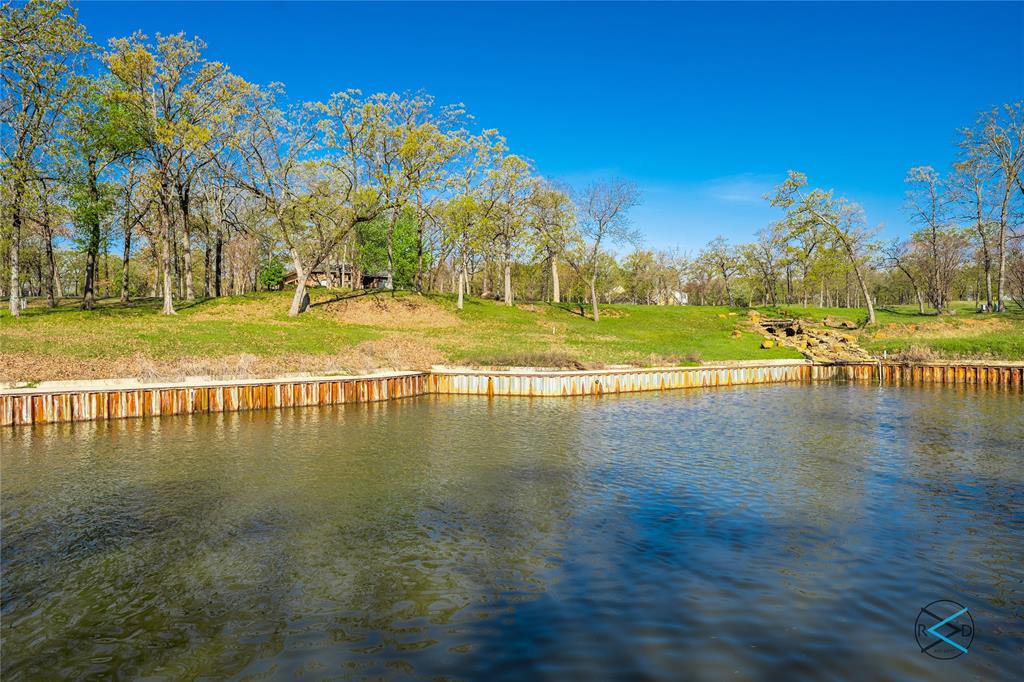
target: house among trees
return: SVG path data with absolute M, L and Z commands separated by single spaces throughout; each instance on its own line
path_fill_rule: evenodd
M 351 289 L 381 289 L 386 288 L 387 280 L 387 273 L 381 272 L 364 272 L 349 263 L 340 265 L 323 267 L 315 269 L 308 273 L 306 279 L 306 287 L 346 288 Z M 285 275 L 284 286 L 297 286 L 297 275 L 293 269 Z
M 662 292 L 656 292 L 653 298 L 655 304 L 660 305 L 688 305 L 688 291 L 670 290 Z

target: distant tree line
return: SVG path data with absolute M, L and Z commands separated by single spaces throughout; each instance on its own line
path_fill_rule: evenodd
M 70 295 L 91 309 L 99 297 L 161 297 L 165 314 L 173 314 L 177 302 L 281 287 L 287 269 L 296 283 L 289 313 L 303 312 L 308 276 L 326 269 L 379 273 L 385 286 L 454 294 L 461 308 L 466 296 L 587 303 L 596 321 L 599 302 L 678 303 L 687 295 L 691 304 L 866 306 L 873 321 L 875 303 L 908 303 L 943 312 L 951 300 L 969 298 L 1001 311 L 1009 299 L 1024 306 L 1024 260 L 1020 234 L 1024 121 L 1021 102 L 984 112 L 974 126 L 962 131 L 958 163 L 944 175 L 927 166 L 910 170 L 908 209 L 917 229 L 908 239 L 879 244 L 860 207 L 825 190 L 809 188 L 803 175 L 794 172 L 769 200 L 786 214 L 747 244 L 732 245 L 720 236 L 695 255 L 645 248 L 628 215 L 641 199 L 634 183 L 613 177 L 575 191 L 540 175 L 529 160 L 513 153 L 497 130 L 479 127 L 461 104 L 440 106 L 426 93 L 337 92 L 322 102 L 292 102 L 280 83 L 254 84 L 204 56 L 205 44 L 184 34 L 148 36 L 138 33 L 95 46 L 68 0 L 33 0 L 2 5 L 0 124 L 3 142 L 0 235 L 0 289 L 16 317 L 28 296 L 45 297 L 51 306 Z

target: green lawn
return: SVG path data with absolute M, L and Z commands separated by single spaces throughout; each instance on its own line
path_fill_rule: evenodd
M 310 311 L 293 319 L 287 316 L 289 292 L 267 293 L 199 301 L 178 306 L 178 316 L 159 316 L 159 301 L 149 300 L 123 305 L 115 301 L 102 301 L 97 311 L 83 311 L 71 300 L 52 310 L 35 301 L 18 320 L 0 312 L 0 379 L 23 380 L 131 375 L 143 364 L 154 374 L 176 374 L 201 366 L 204 361 L 252 356 L 247 363 L 261 371 L 355 371 L 381 367 L 421 367 L 436 364 L 574 366 L 692 364 L 703 361 L 801 357 L 797 352 L 786 348 L 760 349 L 760 336 L 745 330 L 747 318 L 744 310 L 713 307 L 602 306 L 602 319 L 596 324 L 574 305 L 524 304 L 509 308 L 493 300 L 469 299 L 461 312 L 449 296 L 419 296 L 407 293 L 358 295 L 316 289 Z M 738 339 L 730 335 L 738 327 L 745 329 Z
M 354 372 L 380 368 L 423 368 L 436 363 L 493 366 L 597 367 L 614 364 L 644 366 L 730 360 L 797 358 L 801 355 L 789 348 L 760 349 L 761 336 L 751 330 L 746 310 L 721 307 L 602 305 L 602 319 L 595 324 L 579 306 L 536 303 L 507 307 L 491 300 L 469 299 L 461 312 L 451 296 L 420 296 L 408 293 L 355 294 L 315 289 L 310 311 L 293 319 L 287 316 L 290 292 L 264 293 L 179 304 L 177 316 L 159 316 L 159 301 L 147 300 L 124 305 L 104 300 L 96 311 L 80 311 L 77 301 L 68 301 L 53 310 L 35 301 L 18 320 L 0 312 L 0 379 L 24 381 L 125 376 L 176 376 L 186 374 L 270 374 L 295 371 Z M 855 332 L 863 346 L 881 355 L 918 347 L 947 356 L 1024 360 L 1024 315 L 1018 309 L 1001 316 L 976 314 L 966 303 L 953 316 L 918 315 L 912 307 L 879 310 L 878 325 Z M 864 310 L 781 306 L 760 310 L 763 315 L 797 317 L 821 324 L 827 317 L 863 323 Z

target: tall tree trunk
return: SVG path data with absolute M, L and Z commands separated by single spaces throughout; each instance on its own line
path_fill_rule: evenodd
M 161 245 L 161 263 L 163 274 L 163 284 L 162 288 L 163 300 L 162 315 L 176 315 L 173 305 L 172 251 L 171 236 L 171 222 L 173 218 L 169 196 L 169 189 L 166 185 L 166 181 L 162 181 L 159 191 L 159 214 Z
M 868 312 L 868 316 L 867 325 L 874 325 L 876 321 L 875 310 L 866 282 L 866 280 L 859 266 L 855 264 L 854 267 L 855 274 L 865 301 Z
M 204 240 L 204 289 L 203 294 L 204 298 L 208 298 L 210 296 L 211 286 L 211 269 L 212 261 L 211 246 L 209 242 L 209 236 L 206 237 L 208 238 Z
M 53 237 L 48 204 L 45 204 L 43 211 L 43 226 L 46 243 L 47 273 L 48 277 L 47 296 L 49 308 L 55 307 L 58 303 L 59 299 L 63 297 L 63 293 L 53 247 Z
M 510 262 L 506 260 L 504 267 L 504 302 L 506 306 L 513 306 L 513 300 L 511 278 L 511 266 Z
M 222 293 L 222 262 L 223 234 L 219 227 L 216 234 L 216 239 L 214 263 L 214 291 L 216 297 L 221 297 Z
M 90 235 L 90 244 L 87 248 L 86 252 L 85 273 L 85 278 L 83 290 L 83 298 L 81 307 L 88 310 L 95 308 L 95 295 L 94 291 L 95 283 L 95 275 L 97 258 L 92 248 Z
M 172 315 L 176 314 L 173 305 L 173 285 L 171 247 L 169 235 L 165 233 L 161 246 L 162 289 L 163 304 L 161 313 L 165 315 Z
M 986 294 L 987 310 L 992 311 L 993 307 L 992 284 L 991 278 L 992 262 L 988 237 L 985 230 L 985 223 L 983 209 L 983 189 L 981 185 L 976 183 L 974 188 L 975 194 L 975 226 L 977 231 L 982 253 L 982 263 L 985 275 L 986 285 Z
M 121 303 L 127 303 L 130 299 L 130 263 L 131 249 L 132 227 L 128 222 L 126 217 L 124 232 L 124 240 L 122 262 L 122 277 L 120 299 Z
M 11 316 L 18 317 L 21 313 L 21 290 L 19 266 L 22 220 L 22 202 L 25 184 L 16 179 L 12 206 L 12 229 L 10 247 L 10 277 L 9 308 Z
M 596 291 L 596 274 L 591 277 L 589 284 L 590 295 L 592 306 L 593 318 L 595 322 L 599 321 L 599 312 L 598 301 Z
M 180 256 L 177 235 L 176 215 L 174 211 L 169 210 L 168 215 L 168 229 L 170 249 L 172 280 L 174 284 L 177 297 L 180 299 L 184 298 L 183 281 L 181 275 Z
M 417 265 L 414 282 L 417 293 L 422 293 L 423 289 L 422 275 L 423 271 L 424 247 L 424 228 L 425 222 L 423 209 L 419 208 L 417 212 L 418 216 L 417 225 Z
M 306 272 L 297 258 L 293 254 L 293 263 L 297 277 L 296 284 L 296 290 L 292 300 L 288 315 L 290 316 L 296 316 L 305 310 L 308 303 L 306 295 Z
M 182 250 L 184 289 L 184 296 L 187 301 L 194 301 L 195 297 L 193 281 L 193 275 L 191 245 L 191 233 L 189 217 L 190 211 L 190 191 L 188 187 L 178 186 L 178 193 L 179 205 L 182 218 Z
M 465 277 L 465 271 L 461 269 L 458 274 L 457 295 L 457 308 L 460 310 L 464 309 L 464 299 Z
M 86 251 L 85 280 L 82 305 L 82 309 L 95 309 L 95 285 L 100 237 L 100 217 L 96 212 L 99 199 L 98 181 L 95 170 L 96 158 L 88 158 L 88 188 L 89 196 L 93 204 L 93 210 L 89 211 L 87 218 L 88 222 L 88 242 Z
M 393 240 L 394 232 L 398 217 L 397 210 L 394 210 L 390 218 L 388 228 L 386 234 L 387 268 L 386 288 L 390 290 L 394 289 L 394 263 Z
M 149 297 L 154 298 L 159 295 L 159 282 L 161 270 L 160 259 L 156 244 L 151 243 L 153 275 L 152 277 Z
M 43 290 L 43 282 L 42 259 L 38 257 L 35 259 L 36 279 L 35 296 L 42 296 Z
M 998 262 L 995 310 L 1002 313 L 1005 309 L 1003 296 L 1005 281 L 1006 249 L 1006 226 L 1005 221 L 1002 221 L 1000 227 L 998 249 Z
M 561 303 L 559 272 L 558 274 L 557 262 L 556 258 L 552 255 L 551 262 L 552 292 L 552 303 Z
M 107 297 L 111 296 L 110 285 L 109 252 L 109 247 L 107 242 L 104 239 L 102 243 L 104 251 L 103 255 L 104 275 L 104 296 Z

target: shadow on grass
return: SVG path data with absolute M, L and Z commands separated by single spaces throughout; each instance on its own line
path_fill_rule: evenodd
M 876 310 L 880 312 L 885 312 L 892 315 L 908 317 L 939 317 L 939 313 L 935 311 L 927 311 L 923 313 L 916 311 L 903 311 L 888 307 L 880 307 Z
M 392 290 L 372 289 L 364 289 L 344 292 L 327 299 L 318 300 L 309 304 L 310 309 L 342 301 L 356 300 L 364 297 L 386 295 L 390 294 L 393 299 L 396 292 L 407 290 L 390 289 Z
M 80 299 L 63 299 L 55 308 L 44 305 L 36 306 L 30 306 L 22 312 L 22 316 L 29 318 L 37 317 L 42 318 L 79 313 L 93 313 L 100 316 L 111 315 L 116 315 L 120 317 L 158 314 L 162 306 L 162 298 L 137 298 L 124 303 L 119 299 L 110 297 L 97 299 L 95 308 L 89 309 L 83 308 Z M 214 297 L 196 298 L 192 301 L 175 301 L 175 311 L 180 312 L 197 308 L 218 300 Z
M 593 319 L 587 313 L 588 304 L 582 303 L 556 303 L 544 301 L 539 301 L 534 305 L 543 305 L 555 310 L 586 319 Z

